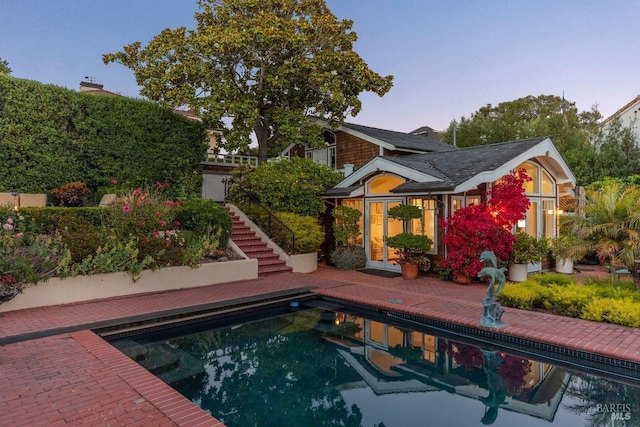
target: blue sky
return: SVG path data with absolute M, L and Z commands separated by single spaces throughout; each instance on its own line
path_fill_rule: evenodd
M 596 105 L 605 118 L 640 94 L 640 0 L 325 0 L 338 18 L 353 20 L 358 39 L 355 49 L 376 73 L 395 75 L 394 87 L 385 97 L 363 94 L 363 111 L 349 122 L 408 132 L 423 125 L 444 130 L 453 119 L 469 115 L 486 104 L 496 104 L 529 95 L 554 94 L 575 102 L 579 110 L 587 110 Z M 134 97 L 139 95 L 132 71 L 118 64 L 103 65 L 101 58 L 103 53 L 115 52 L 133 41 L 147 42 L 164 28 L 194 27 L 195 0 L 0 0 L 0 58 L 8 61 L 14 76 L 76 89 L 85 76 L 92 76 L 108 90 Z

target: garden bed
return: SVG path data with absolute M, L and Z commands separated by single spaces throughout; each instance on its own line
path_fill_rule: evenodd
M 39 307 L 72 303 L 137 294 L 182 289 L 257 278 L 258 272 L 258 260 L 248 259 L 220 262 L 210 262 L 202 264 L 197 268 L 192 268 L 187 266 L 169 267 L 154 271 L 145 269 L 134 283 L 131 273 L 122 272 L 59 278 L 55 277 L 36 286 L 30 286 L 11 300 L 0 305 L 0 312 Z

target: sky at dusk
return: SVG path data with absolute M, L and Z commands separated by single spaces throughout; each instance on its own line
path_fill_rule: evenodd
M 452 120 L 469 115 L 486 104 L 494 105 L 529 95 L 564 95 L 582 111 L 596 105 L 605 118 L 640 94 L 640 0 L 325 0 L 337 18 L 353 20 L 358 39 L 355 49 L 378 74 L 395 76 L 394 87 L 383 98 L 370 94 L 362 94 L 363 109 L 357 117 L 347 117 L 348 122 L 407 132 L 426 124 L 438 130 L 446 129 Z M 29 79 L 77 90 L 85 76 L 91 76 L 106 89 L 129 97 L 139 97 L 139 90 L 131 70 L 119 64 L 103 65 L 102 54 L 116 52 L 136 40 L 145 44 L 165 28 L 195 27 L 196 0 L 0 0 L 0 58 L 9 62 L 13 77 Z

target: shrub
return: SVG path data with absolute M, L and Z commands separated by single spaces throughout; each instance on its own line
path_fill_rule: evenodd
M 288 251 L 293 251 L 297 253 L 312 253 L 318 251 L 324 239 L 324 234 L 322 231 L 317 219 L 315 217 L 295 215 L 291 213 L 281 212 L 276 215 L 288 228 L 292 230 L 295 235 L 295 251 L 291 246 L 290 234 L 282 232 L 275 236 L 274 240 L 279 246 Z
M 570 286 L 549 285 L 547 289 L 543 303 L 546 309 L 559 315 L 578 318 L 581 314 L 584 308 L 596 297 L 596 293 L 594 289 L 578 285 Z
M 509 259 L 510 263 L 523 264 L 538 262 L 545 256 L 548 251 L 548 247 L 546 239 L 542 238 L 539 239 L 524 232 L 519 232 L 515 234 L 515 240 L 513 243 L 513 251 Z
M 0 168 L 0 191 L 13 191 L 43 193 L 69 182 L 83 181 L 92 191 L 108 185 L 113 178 L 126 177 L 122 185 L 139 186 L 166 179 L 173 184 L 172 189 L 181 189 L 190 194 L 199 194 L 202 181 L 201 164 L 207 149 L 206 136 L 203 124 L 174 114 L 171 110 L 152 102 L 121 97 L 96 96 L 41 83 L 0 75 L 0 110 L 5 113 L 0 115 L 0 165 L 13 165 Z
M 276 212 L 287 212 L 305 216 L 316 216 L 326 209 L 321 197 L 325 190 L 339 183 L 343 178 L 342 174 L 326 166 L 317 163 L 310 159 L 298 158 L 287 160 L 264 163 L 254 169 L 248 168 L 238 168 L 234 173 L 228 199 L 237 204 L 247 197 L 247 193 L 255 196 L 259 203 Z
M 640 327 L 640 302 L 634 301 L 628 298 L 621 299 L 609 298 L 601 298 L 599 299 L 594 299 L 591 303 L 587 304 L 582 313 L 581 318 L 587 320 L 592 320 L 637 328 Z
M 332 251 L 330 255 L 330 260 L 336 268 L 344 270 L 353 270 L 365 267 L 367 259 L 364 248 L 357 246 L 355 247 L 339 247 Z
M 596 293 L 598 297 L 613 298 L 621 299 L 624 298 L 629 298 L 637 302 L 640 302 L 640 292 L 638 292 L 632 280 L 620 280 L 612 281 L 611 279 L 597 278 L 590 278 L 585 282 L 585 286 L 595 289 Z
M 133 276 L 135 281 L 143 269 L 153 265 L 155 261 L 149 256 L 139 260 L 138 240 L 132 237 L 127 240 L 123 240 L 114 238 L 110 239 L 102 246 L 97 249 L 95 254 L 90 255 L 79 263 L 64 266 L 63 272 L 62 276 L 83 274 L 87 275 L 125 271 L 130 272 Z
M 71 259 L 75 262 L 80 262 L 89 255 L 95 253 L 101 242 L 100 234 L 96 228 L 83 218 L 78 216 L 73 213 L 59 217 L 57 227 L 62 237 L 62 241 L 66 247 L 70 252 Z
M 575 285 L 575 281 L 574 276 L 557 273 L 544 273 L 542 274 L 533 274 L 528 276 L 527 282 L 532 282 L 537 283 L 544 286 L 555 285 L 562 286 Z
M 61 260 L 68 254 L 59 235 L 32 235 L 25 233 L 26 225 L 26 218 L 12 211 L 10 215 L 3 219 L 0 231 L 0 274 L 3 278 L 1 287 L 21 291 L 26 285 L 33 284 L 46 280 L 54 275 Z
M 226 211 L 218 205 L 215 201 L 206 199 L 191 198 L 184 201 L 182 206 L 177 208 L 175 220 L 179 222 L 182 229 L 192 231 L 198 235 L 204 235 L 208 233 L 212 233 L 216 235 L 222 246 L 226 246 L 229 237 L 232 229 L 232 222 L 230 217 Z
M 56 201 L 58 206 L 76 207 L 84 205 L 84 197 L 90 194 L 90 190 L 84 182 L 71 182 L 52 190 L 51 194 L 52 198 Z
M 499 302 L 504 305 L 510 307 L 527 310 L 534 310 L 544 307 L 544 290 L 541 285 L 531 283 L 527 281 L 517 284 L 507 283 L 498 297 Z

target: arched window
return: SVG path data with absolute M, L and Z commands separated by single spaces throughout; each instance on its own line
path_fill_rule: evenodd
M 519 222 L 517 227 L 517 231 L 524 231 L 536 237 L 553 237 L 556 235 L 558 215 L 556 195 L 556 183 L 553 177 L 539 165 L 531 162 L 525 162 L 518 166 L 518 169 L 524 168 L 533 181 L 525 183 L 525 191 L 530 201 L 530 206 L 528 211 L 526 220 Z
M 373 179 L 367 183 L 367 194 L 373 195 L 376 194 L 389 194 L 392 189 L 400 185 L 405 182 L 403 179 L 398 177 L 394 175 L 382 175 Z

